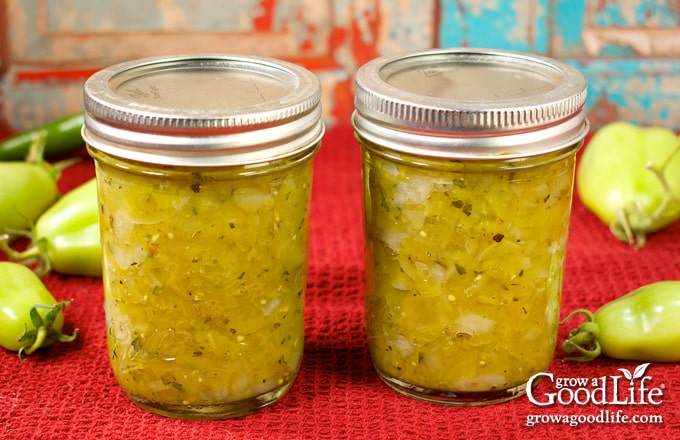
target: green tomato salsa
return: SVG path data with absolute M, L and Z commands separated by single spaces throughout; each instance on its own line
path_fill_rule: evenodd
M 574 155 L 501 163 L 434 161 L 404 157 L 393 160 L 364 146 L 366 265 L 366 307 L 365 322 L 371 355 L 377 371 L 387 383 L 403 392 L 431 400 L 480 399 L 522 387 L 534 373 L 547 369 L 553 356 L 556 341 L 573 183 Z
M 117 380 L 132 400 L 152 411 L 176 415 L 181 412 L 188 418 L 196 411 L 199 418 L 246 413 L 282 395 L 292 383 L 300 366 L 303 349 L 303 309 L 307 271 L 308 213 L 311 179 L 311 160 L 257 175 L 244 175 L 231 171 L 197 171 L 189 176 L 166 170 L 156 175 L 97 163 L 101 208 L 106 320 L 110 359 Z M 244 169 L 240 173 L 253 173 L 252 168 Z

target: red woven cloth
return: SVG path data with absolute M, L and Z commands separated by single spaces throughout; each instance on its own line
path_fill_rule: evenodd
M 193 439 L 298 439 L 331 438 L 336 439 L 579 438 L 595 435 L 613 439 L 680 438 L 680 364 L 652 364 L 646 369 L 647 385 L 662 390 L 656 404 L 559 404 L 538 407 L 525 396 L 503 404 L 481 407 L 449 407 L 418 401 L 396 393 L 381 382 L 372 368 L 362 324 L 363 255 L 360 156 L 349 126 L 330 128 L 316 160 L 312 204 L 310 264 L 306 310 L 306 345 L 302 368 L 291 390 L 275 405 L 246 417 L 221 421 L 192 421 L 172 419 L 148 413 L 132 404 L 117 385 L 107 359 L 101 280 L 50 274 L 43 279 L 57 299 L 75 299 L 66 311 L 66 332 L 78 326 L 80 333 L 76 343 L 56 345 L 21 362 L 14 353 L 0 350 L 0 438 L 23 439 Z M 607 229 L 575 197 L 569 243 L 561 316 L 578 307 L 594 309 L 623 293 L 656 280 L 680 279 L 680 223 L 650 237 L 647 245 L 638 252 L 613 238 Z M 642 363 L 601 358 L 586 364 L 566 362 L 558 352 L 549 370 L 557 378 L 610 378 L 633 370 Z M 83 161 L 65 171 L 60 188 L 65 191 L 93 176 L 93 163 L 82 151 Z M 621 415 L 640 418 L 663 417 L 655 423 L 621 423 Z M 540 396 L 557 391 L 554 384 L 542 380 L 535 393 Z M 560 341 L 576 322 L 560 328 Z M 622 394 L 628 391 L 628 382 L 622 379 L 618 385 Z M 539 423 L 527 427 L 533 416 L 539 416 Z

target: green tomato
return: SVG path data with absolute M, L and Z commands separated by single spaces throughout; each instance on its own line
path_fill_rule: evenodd
M 600 307 L 594 314 L 587 310 L 581 309 L 572 312 L 565 321 L 578 314 L 584 315 L 587 321 L 570 333 L 570 337 L 562 346 L 564 351 L 568 353 L 578 352 L 581 356 L 566 358 L 571 360 L 588 361 L 602 354 L 611 358 L 655 362 L 680 362 L 680 280 L 655 282 L 639 288 Z
M 672 131 L 659 127 L 640 127 L 624 122 L 615 122 L 606 125 L 597 131 L 584 150 L 579 163 L 576 181 L 577 191 L 584 205 L 606 223 L 617 238 L 640 247 L 645 245 L 646 234 L 665 228 L 680 218 L 680 143 L 677 136 Z
M 25 266 L 12 262 L 2 261 L 0 265 L 0 345 L 7 349 L 18 352 L 20 357 L 24 354 L 30 354 L 39 348 L 48 346 L 56 341 L 69 342 L 75 340 L 77 334 L 77 330 L 71 335 L 65 335 L 61 333 L 64 321 L 62 309 L 71 302 L 57 302 L 36 274 Z
M 0 162 L 0 233 L 29 228 L 32 224 L 58 197 L 58 191 L 55 179 L 49 168 L 39 164 L 23 162 Z
M 99 222 L 99 210 L 96 180 L 93 178 L 67 193 L 41 215 L 31 233 L 31 244 L 25 251 L 17 252 L 10 248 L 7 240 L 0 239 L 0 246 L 13 261 L 29 264 L 38 261 L 38 265 L 35 270 L 38 275 L 43 275 L 53 270 L 62 274 L 102 277 L 102 255 Z
M 62 274 L 79 275 L 98 277 L 102 277 L 102 257 L 99 218 L 99 210 L 96 179 L 93 178 L 67 193 L 41 216 L 35 226 L 36 239 L 44 241 L 44 252 L 52 269 Z

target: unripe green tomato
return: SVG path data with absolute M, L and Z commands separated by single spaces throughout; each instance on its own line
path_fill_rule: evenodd
M 37 275 L 24 265 L 3 261 L 0 264 L 0 346 L 13 351 L 18 351 L 31 345 L 33 341 L 23 342 L 18 339 L 28 331 L 35 330 L 35 326 L 32 321 L 30 315 L 31 308 L 37 305 L 54 306 L 58 303 Z M 60 310 L 54 317 L 49 329 L 59 333 L 65 320 Z M 50 309 L 42 307 L 36 310 L 44 318 Z M 54 342 L 55 338 L 46 338 L 40 346 L 47 346 Z
M 603 354 L 611 358 L 631 360 L 666 362 L 680 362 L 680 281 L 662 281 L 641 287 L 604 305 L 595 313 L 594 318 L 600 329 L 599 339 Z
M 571 332 L 568 339 L 562 346 L 565 353 L 580 353 L 580 356 L 566 358 L 578 361 L 589 361 L 602 354 L 608 357 L 617 359 L 656 362 L 680 362 L 680 280 L 666 280 L 645 285 L 602 306 L 594 313 L 584 309 L 575 310 L 567 318 L 580 314 L 586 317 L 586 322 Z
M 35 235 L 34 240 L 40 242 L 39 246 L 43 246 L 44 258 L 48 259 L 51 269 L 62 274 L 102 277 L 102 258 L 99 221 L 99 209 L 96 180 L 93 178 L 68 192 L 42 214 L 35 226 Z
M 49 169 L 39 164 L 18 162 L 0 162 L 0 234 L 14 230 L 23 230 L 31 227 L 37 219 L 58 197 L 58 189 L 54 178 Z
M 615 122 L 606 125 L 597 131 L 582 153 L 576 178 L 576 185 L 578 194 L 585 206 L 594 213 L 605 223 L 612 227 L 612 233 L 627 227 L 635 234 L 644 234 L 660 230 L 674 222 L 680 217 L 680 154 L 678 154 L 679 140 L 675 133 L 667 129 L 659 127 L 641 127 L 625 122 Z M 668 184 L 666 189 L 659 176 L 649 166 L 655 167 Z M 627 225 L 620 224 L 627 221 Z

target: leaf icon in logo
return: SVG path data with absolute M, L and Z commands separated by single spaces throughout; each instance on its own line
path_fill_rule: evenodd
M 632 384 L 635 379 L 638 379 L 644 376 L 647 369 L 651 363 L 645 363 L 640 365 L 635 368 L 632 374 L 628 369 L 620 368 L 617 370 L 622 372 L 624 377 Z
M 622 372 L 625 378 L 632 382 L 633 378 L 633 376 L 628 370 L 623 368 L 619 368 L 618 370 Z
M 651 363 L 644 363 L 635 368 L 631 381 L 633 379 L 637 379 L 643 377 L 646 371 L 650 364 Z

